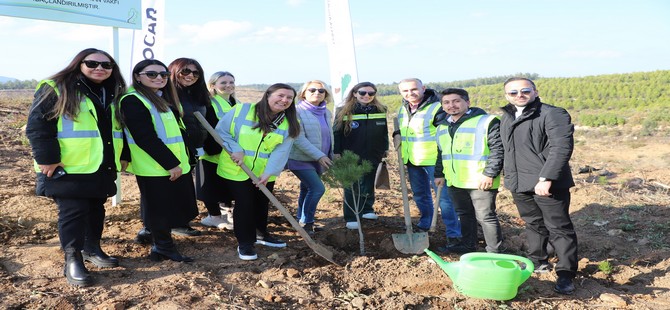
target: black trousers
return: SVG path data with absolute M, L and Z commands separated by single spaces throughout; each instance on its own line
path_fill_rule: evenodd
M 526 223 L 526 231 L 530 258 L 539 261 L 548 259 L 547 245 L 549 241 L 554 248 L 558 259 L 555 269 L 557 274 L 574 277 L 577 271 L 578 243 L 573 224 L 569 215 L 570 193 L 568 189 L 557 191 L 552 191 L 551 197 L 539 196 L 532 192 L 522 193 L 512 193 L 513 198 L 521 217 Z
M 221 211 L 219 206 L 219 202 L 223 202 L 230 206 L 233 199 L 227 184 L 222 177 L 217 174 L 217 164 L 204 160 L 199 160 L 198 168 L 196 171 L 196 182 L 202 181 L 201 186 L 196 185 L 196 188 L 200 187 L 197 197 L 202 201 L 207 209 L 209 214 L 214 216 L 221 215 Z
M 63 250 L 71 248 L 77 251 L 85 250 L 90 251 L 95 249 L 99 244 L 103 232 L 105 213 L 104 204 L 108 198 L 73 198 L 53 197 L 58 206 L 58 227 L 60 243 Z
M 235 204 L 235 208 L 233 208 L 234 232 L 239 245 L 253 245 L 256 240 L 256 233 L 257 229 L 261 234 L 267 234 L 268 213 L 269 209 L 268 207 L 269 199 L 265 196 L 261 190 L 256 187 L 250 179 L 243 181 L 223 180 L 232 194 Z M 274 182 L 268 182 L 266 186 L 271 193 L 274 186 Z

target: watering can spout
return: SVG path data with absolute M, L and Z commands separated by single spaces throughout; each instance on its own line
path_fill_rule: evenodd
M 441 257 L 436 254 L 428 249 L 423 250 L 430 258 L 434 260 L 437 264 L 450 278 L 454 283 L 458 280 L 459 268 L 458 269 L 459 262 L 448 262 L 444 261 Z

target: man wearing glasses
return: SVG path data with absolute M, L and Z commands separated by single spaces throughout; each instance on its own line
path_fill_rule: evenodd
M 570 171 L 569 162 L 574 146 L 573 134 L 574 130 L 570 116 L 565 109 L 543 103 L 538 96 L 536 85 L 529 79 L 521 77 L 513 77 L 504 82 L 505 97 L 510 103 L 502 108 L 501 129 L 504 151 L 504 186 L 510 190 L 520 215 L 525 222 L 529 257 L 538 262 L 535 272 L 548 272 L 553 268 L 548 261 L 549 255 L 547 250 L 548 242 L 554 247 L 558 260 L 555 267 L 558 278 L 554 290 L 561 294 L 572 294 L 576 288 L 573 283 L 577 270 L 577 237 L 569 215 L 570 195 L 569 188 L 575 185 Z

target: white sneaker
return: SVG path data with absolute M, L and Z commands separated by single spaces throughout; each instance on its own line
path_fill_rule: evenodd
M 233 223 L 234 225 L 233 216 L 233 207 L 230 206 L 225 204 L 226 203 L 219 203 L 219 207 L 223 216 L 228 220 L 226 221 L 232 225 Z
M 268 234 L 269 235 L 262 236 L 258 236 L 257 234 L 257 239 L 255 243 L 255 244 L 264 245 L 270 247 L 279 248 L 283 248 L 287 246 L 287 244 L 283 241 L 272 236 Z
M 355 229 L 359 229 L 359 225 L 357 221 L 356 223 L 355 221 L 353 222 L 347 222 L 346 224 L 346 228 L 349 229 L 353 230 Z
M 253 246 L 248 246 L 242 247 L 238 246 L 237 250 L 238 254 L 238 257 L 243 260 L 256 260 L 258 257 Z
M 378 215 L 377 215 L 373 212 L 369 212 L 371 213 L 366 213 L 361 216 L 364 219 L 372 220 L 376 220 L 378 219 Z
M 233 228 L 233 224 L 229 223 L 224 219 L 222 215 L 216 216 L 209 215 L 201 220 L 201 224 L 205 226 L 214 227 L 221 229 L 225 229 L 232 230 Z

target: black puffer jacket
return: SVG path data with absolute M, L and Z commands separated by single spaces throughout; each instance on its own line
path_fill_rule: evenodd
M 112 127 L 111 122 L 112 118 L 111 105 L 114 100 L 114 86 L 109 83 L 96 84 L 83 77 L 77 82 L 76 89 L 91 100 L 94 104 L 98 127 L 103 143 L 103 159 L 98 171 L 90 174 L 68 174 L 57 179 L 47 178 L 43 173 L 36 173 L 36 194 L 40 196 L 71 198 L 101 198 L 113 196 L 116 192 L 115 182 L 117 169 L 115 162 L 115 156 L 112 141 Z M 38 100 L 34 101 L 29 114 L 26 129 L 26 135 L 30 142 L 34 159 L 39 164 L 55 164 L 61 162 L 61 151 L 57 136 L 57 128 L 58 118 L 47 120 L 46 116 L 53 108 L 57 98 L 54 93 L 39 104 Z M 45 91 L 52 87 L 45 84 L 35 93 L 35 98 L 40 98 Z M 104 107 L 101 99 L 103 95 L 105 103 Z M 80 111 L 80 113 L 91 113 L 88 111 Z M 104 87 L 105 91 L 100 90 Z
M 341 154 L 345 150 L 349 150 L 357 154 L 363 160 L 369 160 L 374 168 L 381 162 L 389 148 L 388 127 L 386 118 L 380 119 L 356 120 L 352 122 L 352 131 L 345 135 L 343 128 L 334 128 L 334 154 Z M 359 103 L 352 114 L 370 114 L 381 113 L 376 107 L 370 107 L 370 111 L 365 111 Z
M 179 99 L 183 110 L 183 120 L 188 136 L 189 145 L 186 145 L 192 150 L 203 147 L 205 140 L 207 136 L 207 132 L 194 115 L 194 112 L 199 112 L 204 116 L 206 116 L 206 111 L 208 103 L 198 102 L 198 98 L 192 94 L 190 89 L 178 90 Z
M 569 162 L 574 146 L 573 134 L 574 130 L 570 115 L 565 109 L 542 103 L 539 97 L 534 101 L 528 104 L 521 115 L 515 120 L 516 107 L 512 104 L 502 107 L 503 113 L 501 121 L 501 135 L 505 153 L 504 160 L 504 186 L 513 192 L 533 192 L 540 176 L 552 181 L 551 189 L 567 189 L 575 185 L 570 171 Z
M 482 174 L 489 177 L 494 178 L 499 175 L 503 167 L 503 147 L 500 135 L 500 121 L 496 119 L 489 124 L 487 135 L 487 142 L 490 152 L 486 165 Z M 467 120 L 480 115 L 486 115 L 487 113 L 482 109 L 476 107 L 472 107 L 469 112 L 461 117 L 457 122 L 453 123 L 448 121 L 449 114 L 442 114 L 434 123 L 435 126 L 444 125 L 449 125 L 449 133 L 452 138 L 460 125 Z M 442 159 L 442 152 L 438 147 L 438 153 L 434 175 L 437 178 L 444 178 Z

